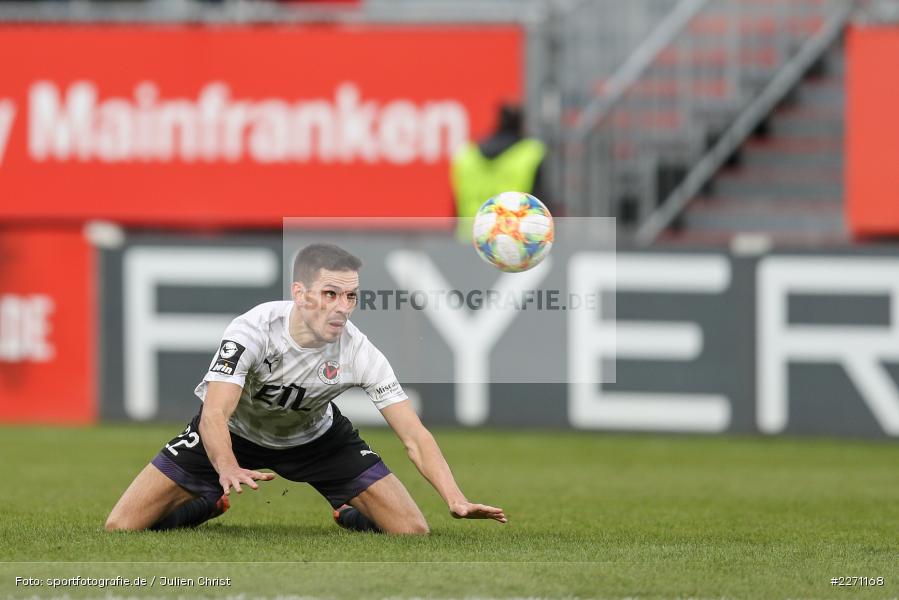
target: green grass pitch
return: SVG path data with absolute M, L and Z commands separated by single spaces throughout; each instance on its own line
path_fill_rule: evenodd
M 508 512 L 510 524 L 451 520 L 438 496 L 413 468 L 389 430 L 372 429 L 361 432 L 412 492 L 433 528 L 428 538 L 405 538 L 344 532 L 333 525 L 328 504 L 307 486 L 278 479 L 235 498 L 230 513 L 195 530 L 107 534 L 101 528 L 107 512 L 134 475 L 183 425 L 124 425 L 81 428 L 0 427 L 0 597 L 161 597 L 496 598 L 896 598 L 899 594 L 899 447 L 895 443 L 827 440 L 614 435 L 600 433 L 439 430 L 435 432 L 462 487 L 472 500 L 498 504 Z M 77 577 L 156 577 L 151 587 L 48 587 L 47 579 Z M 831 577 L 884 577 L 883 586 L 831 586 Z M 230 587 L 199 587 L 200 577 L 231 577 Z M 164 577 L 184 577 L 197 586 L 161 586 Z M 41 578 L 43 586 L 15 586 L 15 577 Z

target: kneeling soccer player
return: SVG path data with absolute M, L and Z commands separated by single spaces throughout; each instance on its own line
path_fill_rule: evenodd
M 106 530 L 166 529 L 195 526 L 228 510 L 231 487 L 241 494 L 241 483 L 257 490 L 257 481 L 272 480 L 276 475 L 257 470 L 266 468 L 291 481 L 308 482 L 332 504 L 337 522 L 347 529 L 402 534 L 427 534 L 428 525 L 409 493 L 331 401 L 353 386 L 363 387 L 408 451 L 409 458 L 443 497 L 453 517 L 507 521 L 503 509 L 469 502 L 460 490 L 431 433 L 422 425 L 383 354 L 348 319 L 357 304 L 360 260 L 335 245 L 315 244 L 305 247 L 295 258 L 291 300 L 263 303 L 235 319 L 227 329 L 207 374 L 195 390 L 204 405 L 182 434 L 172 439 L 133 481 L 113 509 L 106 522 Z

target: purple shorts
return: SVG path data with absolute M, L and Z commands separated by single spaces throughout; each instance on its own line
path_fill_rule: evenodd
M 386 465 L 361 438 L 348 419 L 341 414 L 333 404 L 334 421 L 330 429 L 322 436 L 308 444 L 277 450 L 263 447 L 231 433 L 232 449 L 239 465 L 247 470 L 270 469 L 282 477 L 291 481 L 308 483 L 324 496 L 334 508 L 338 508 L 390 473 Z M 152 460 L 152 464 L 173 481 L 193 494 L 218 499 L 223 492 L 218 480 L 218 474 L 210 463 L 199 434 L 199 413 L 183 433 L 169 442 Z

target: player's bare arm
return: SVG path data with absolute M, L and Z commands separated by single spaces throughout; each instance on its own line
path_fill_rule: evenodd
M 507 523 L 507 518 L 502 508 L 469 502 L 458 486 L 446 461 L 432 434 L 421 422 L 408 400 L 389 405 L 380 411 L 387 422 L 405 446 L 408 456 L 419 471 L 435 488 L 447 504 L 451 515 L 455 518 L 482 519 L 493 519 L 501 523 Z
M 232 450 L 230 433 L 227 424 L 239 401 L 242 388 L 238 385 L 226 382 L 210 382 L 201 417 L 199 429 L 211 463 L 219 475 L 219 482 L 225 495 L 230 495 L 231 488 L 242 494 L 242 483 L 254 489 L 258 489 L 257 481 L 265 481 L 274 479 L 274 474 L 245 469 L 240 466 Z

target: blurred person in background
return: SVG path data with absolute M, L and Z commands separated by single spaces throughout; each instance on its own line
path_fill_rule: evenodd
M 495 131 L 478 143 L 468 143 L 459 150 L 452 159 L 451 170 L 451 180 L 455 201 L 457 217 L 461 219 L 473 218 L 483 203 L 489 198 L 506 191 L 526 192 L 539 198 L 552 213 L 556 212 L 546 196 L 544 186 L 543 166 L 546 148 L 543 142 L 525 135 L 522 105 L 515 103 L 504 103 L 499 107 Z M 470 240 L 470 221 L 465 220 L 459 223 L 457 234 L 460 240 Z

